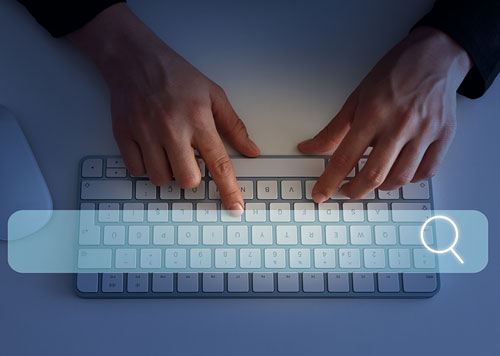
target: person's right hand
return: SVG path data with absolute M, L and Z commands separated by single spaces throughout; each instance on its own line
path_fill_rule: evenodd
M 259 155 L 259 149 L 249 138 L 245 126 L 234 111 L 223 90 L 171 49 L 151 31 L 123 4 L 117 4 L 105 10 L 83 28 L 69 35 L 96 63 L 108 84 L 111 94 L 111 106 L 114 134 L 127 168 L 134 175 L 147 174 L 154 185 L 165 185 L 174 177 L 181 188 L 193 188 L 200 184 L 201 176 L 194 149 L 200 153 L 219 190 L 225 208 L 242 214 L 244 205 L 242 195 L 233 170 L 232 164 L 218 132 L 237 150 L 247 156 L 254 157 Z

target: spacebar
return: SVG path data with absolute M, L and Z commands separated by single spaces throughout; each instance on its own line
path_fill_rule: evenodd
M 324 170 L 324 160 L 320 158 L 255 158 L 251 159 L 245 158 L 233 158 L 232 161 L 236 176 L 237 177 L 319 177 Z

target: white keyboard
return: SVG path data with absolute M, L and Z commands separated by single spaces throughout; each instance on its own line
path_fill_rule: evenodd
M 160 188 L 152 185 L 146 177 L 131 177 L 120 157 L 93 156 L 82 159 L 79 171 L 78 207 L 81 211 L 79 235 L 78 267 L 83 271 L 87 268 L 111 269 L 109 273 L 81 273 L 76 276 L 75 287 L 78 295 L 91 298 L 170 297 L 430 297 L 439 290 L 439 276 L 432 272 L 429 257 L 414 238 L 416 225 L 407 224 L 422 220 L 407 211 L 427 211 L 433 209 L 431 182 L 427 181 L 409 185 L 393 191 L 373 191 L 363 199 L 354 201 L 337 192 L 324 204 L 315 204 L 311 199 L 312 187 L 325 168 L 328 156 L 269 156 L 253 159 L 234 157 L 233 165 L 246 204 L 244 216 L 236 218 L 222 211 L 217 188 L 201 160 L 202 183 L 196 189 L 182 190 L 173 182 Z M 423 273 L 397 273 L 389 271 L 392 266 L 399 271 L 406 266 L 421 269 Z M 366 155 L 345 179 L 351 180 L 366 162 Z M 386 268 L 383 273 L 370 273 L 368 268 L 382 268 Z M 357 266 L 364 267 L 363 272 L 351 273 Z

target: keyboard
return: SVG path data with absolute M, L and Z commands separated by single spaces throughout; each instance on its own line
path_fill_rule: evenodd
M 157 188 L 145 177 L 131 177 L 120 156 L 86 156 L 79 162 L 78 209 L 93 211 L 91 219 L 98 228 L 91 240 L 79 233 L 80 252 L 82 256 L 99 249 L 109 251 L 107 264 L 120 268 L 153 263 L 159 272 L 97 273 L 75 273 L 74 286 L 77 295 L 86 298 L 239 298 L 243 297 L 258 298 L 427 298 L 437 294 L 440 285 L 439 275 L 428 270 L 422 273 L 389 273 L 342 272 L 342 264 L 348 263 L 420 266 L 420 247 L 407 236 L 406 228 L 393 221 L 399 211 L 433 209 L 431 180 L 410 184 L 392 191 L 375 190 L 360 200 L 351 200 L 337 192 L 323 204 L 315 204 L 311 198 L 312 187 L 325 168 L 329 158 L 325 156 L 263 156 L 253 159 L 232 156 L 233 165 L 246 205 L 240 221 L 226 224 L 222 212 L 213 219 L 221 225 L 203 226 L 202 212 L 222 209 L 218 191 L 202 159 L 198 158 L 203 180 L 197 188 L 183 190 L 174 182 Z M 190 209 L 194 213 L 170 235 L 161 221 L 174 221 L 173 210 Z M 363 226 L 363 221 L 378 221 L 372 212 L 386 210 L 393 214 L 393 220 L 385 218 L 383 226 Z M 318 267 L 323 263 L 331 268 L 326 272 L 317 269 L 312 272 L 296 272 L 292 269 L 298 264 L 306 263 Z M 343 182 L 353 179 L 366 163 L 368 150 Z M 207 262 L 211 268 L 208 272 L 188 270 L 184 272 L 178 268 L 192 263 L 200 267 Z M 304 242 L 306 235 L 318 239 L 320 246 Z M 360 236 L 370 236 L 367 241 L 354 241 Z M 261 268 L 246 272 L 251 263 Z M 230 267 L 216 271 L 221 262 Z M 280 226 L 265 226 L 278 220 Z M 287 267 L 282 272 L 272 266 Z M 164 246 L 175 242 L 176 248 Z M 337 265 L 329 265 L 333 259 Z

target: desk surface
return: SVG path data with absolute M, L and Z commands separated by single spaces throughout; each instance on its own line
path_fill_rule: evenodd
M 459 97 L 457 137 L 434 182 L 436 208 L 442 209 L 479 209 L 490 219 L 490 263 L 483 272 L 473 275 L 447 275 L 442 277 L 442 288 L 437 296 L 428 300 L 85 300 L 73 296 L 70 275 L 20 275 L 8 268 L 5 242 L 0 244 L 0 346 L 10 355 L 50 354 L 54 355 L 123 354 L 155 355 L 162 350 L 176 354 L 316 354 L 327 351 L 337 351 L 341 354 L 391 354 L 422 355 L 443 353 L 457 355 L 492 355 L 498 353 L 500 325 L 499 241 L 500 227 L 496 202 L 500 200 L 498 156 L 498 134 L 500 130 L 500 84 L 498 80 L 484 97 L 473 101 Z M 406 34 L 408 30 L 431 6 L 430 1 L 339 1 L 291 2 L 237 1 L 129 2 L 134 11 L 166 41 L 209 76 L 225 88 L 236 109 L 245 120 L 252 136 L 265 154 L 295 154 L 295 144 L 319 130 L 337 111 L 349 93 L 380 56 Z M 15 1 L 2 1 L 0 5 L 0 53 L 0 101 L 17 115 L 43 171 L 57 209 L 72 209 L 75 205 L 77 161 L 86 154 L 119 153 L 112 136 L 106 87 L 93 65 L 65 40 L 53 40 Z

